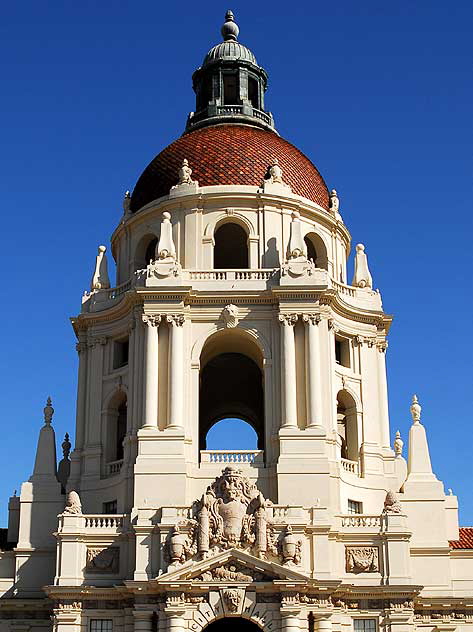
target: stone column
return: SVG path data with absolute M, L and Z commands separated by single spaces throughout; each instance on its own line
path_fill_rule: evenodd
M 281 632 L 300 632 L 301 625 L 300 624 L 300 619 L 297 612 L 292 610 L 287 612 L 281 611 Z
M 134 632 L 152 632 L 153 628 L 153 614 L 154 614 L 152 610 L 140 610 L 135 609 L 133 612 L 134 622 Z
M 332 630 L 332 623 L 331 619 L 327 618 L 322 618 L 315 621 L 315 628 L 316 632 L 331 632 Z
M 385 355 L 388 345 L 386 340 L 377 344 L 378 352 L 378 389 L 379 409 L 380 431 L 381 442 L 382 448 L 390 449 L 389 424 L 388 397 Z
M 143 314 L 142 319 L 146 326 L 145 343 L 146 366 L 145 383 L 145 422 L 144 427 L 149 428 L 157 428 L 158 424 L 158 373 L 159 369 L 158 364 L 158 329 L 161 319 L 161 315 L 151 314 Z
M 168 419 L 167 428 L 183 428 L 183 423 L 184 380 L 184 344 L 183 327 L 186 317 L 182 314 L 173 315 L 169 313 L 166 318 L 170 326 L 170 332 L 169 373 L 169 390 Z
M 322 396 L 321 381 L 320 358 L 320 348 L 319 331 L 318 326 L 321 320 L 320 314 L 303 314 L 303 320 L 306 326 L 306 384 L 307 406 L 307 427 L 315 427 L 322 428 Z
M 72 604 L 68 604 L 62 607 L 53 610 L 52 623 L 53 632 L 80 632 L 81 626 L 81 606 L 80 602 L 73 602 Z
M 78 381 L 77 390 L 77 402 L 76 425 L 76 434 L 74 450 L 82 450 L 84 441 L 85 421 L 86 394 L 87 378 L 87 350 L 86 335 L 80 331 L 79 336 L 79 341 L 76 346 L 79 359 Z
M 279 314 L 279 320 L 282 329 L 281 350 L 281 375 L 282 397 L 282 427 L 297 427 L 297 405 L 296 382 L 295 346 L 294 327 L 298 318 L 297 314 Z
M 167 628 L 168 632 L 184 632 L 186 628 L 185 623 L 183 616 L 184 612 L 183 610 L 177 610 L 179 611 L 171 612 L 167 611 L 168 623 Z

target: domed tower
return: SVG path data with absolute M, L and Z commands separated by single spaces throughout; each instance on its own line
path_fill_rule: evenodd
M 48 422 L 38 454 L 49 454 L 48 476 L 34 475 L 13 505 L 20 506 L 19 578 L 28 585 L 41 564 L 41 584 L 57 603 L 53 621 L 57 632 L 113 632 L 113 626 L 136 632 L 200 630 L 222 618 L 239 617 L 240 627 L 295 632 L 299 630 L 375 632 L 379 624 L 413 631 L 413 604 L 422 584 L 438 584 L 410 559 L 410 548 L 433 564 L 441 576 L 448 576 L 448 538 L 457 538 L 456 503 L 433 474 L 418 400 L 413 401 L 408 463 L 403 459 L 400 435 L 390 447 L 385 355 L 391 317 L 384 313 L 379 291 L 374 290 L 364 245 L 356 245 L 353 283 L 346 282 L 351 237 L 344 223 L 336 190 L 329 190 L 318 170 L 305 155 L 278 134 L 264 104 L 267 76 L 250 50 L 238 42 L 238 28 L 229 10 L 222 30 L 223 42 L 212 48 L 192 77 L 197 102 L 183 135 L 160 152 L 143 171 L 132 193 L 125 193 L 122 217 L 110 240 L 118 285 L 110 288 L 105 247 L 100 245 L 90 289 L 84 296 L 80 315 L 73 319 L 79 357 L 76 437 L 69 468 L 67 441 L 59 485 L 54 475 L 52 431 Z M 251 425 L 258 438 L 257 450 L 208 449 L 207 432 L 222 419 L 239 419 Z M 56 511 L 62 489 L 68 493 L 65 512 L 59 515 L 57 550 L 34 548 L 29 534 L 42 522 L 33 517 Z M 47 511 L 41 503 L 54 487 L 54 502 Z M 428 515 L 433 525 L 427 534 L 421 525 Z

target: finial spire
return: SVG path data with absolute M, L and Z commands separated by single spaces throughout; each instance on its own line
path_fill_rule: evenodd
M 221 29 L 221 33 L 224 41 L 236 41 L 239 33 L 239 28 L 234 20 L 234 15 L 231 10 L 227 10 L 225 17 L 225 22 Z
M 414 424 L 416 424 L 420 423 L 421 415 L 421 411 L 422 409 L 418 401 L 417 395 L 414 394 L 412 398 L 412 403 L 410 407 L 410 410 L 412 418 Z
M 43 410 L 44 414 L 44 419 L 45 425 L 49 426 L 51 423 L 54 412 L 54 408 L 52 406 L 52 402 L 51 397 L 48 397 L 47 400 L 46 405 Z

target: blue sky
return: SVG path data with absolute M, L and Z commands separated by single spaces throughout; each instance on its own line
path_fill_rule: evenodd
M 389 3 L 336 1 L 259 4 L 245 1 L 232 6 L 241 30 L 240 40 L 251 48 L 270 75 L 267 104 L 274 114 L 278 131 L 313 159 L 329 185 L 339 191 L 342 213 L 355 242 L 364 242 L 376 286 L 382 291 L 385 310 L 395 315 L 387 356 L 392 434 L 398 427 L 406 440 L 410 423 L 409 406 L 412 393 L 418 392 L 436 474 L 459 495 L 462 524 L 473 524 L 472 472 L 471 353 L 472 297 L 471 264 L 472 207 L 471 46 L 472 3 L 427 1 Z M 88 287 L 98 243 L 106 244 L 121 215 L 123 190 L 131 188 L 146 165 L 162 148 L 182 133 L 188 112 L 194 109 L 191 75 L 209 48 L 220 40 L 219 32 L 227 5 L 216 1 L 198 4 L 127 0 L 40 3 L 27 0 L 3 5 L 0 29 L 2 153 L 2 214 L 1 257 L 3 357 L 1 364 L 3 435 L 1 443 L 0 522 L 5 525 L 7 498 L 30 475 L 46 396 L 52 394 L 58 443 L 74 428 L 77 360 L 69 317 L 79 312 L 81 293 Z

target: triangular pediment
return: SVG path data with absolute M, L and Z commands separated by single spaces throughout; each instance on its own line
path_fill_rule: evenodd
M 309 582 L 309 577 L 294 569 L 272 562 L 260 559 L 248 553 L 235 549 L 231 549 L 201 561 L 188 564 L 164 574 L 157 578 L 157 584 L 164 584 L 182 582 L 198 582 L 206 583 L 219 582 L 228 584 L 229 582 L 240 583 L 245 583 L 279 581 L 285 581 L 301 583 Z

